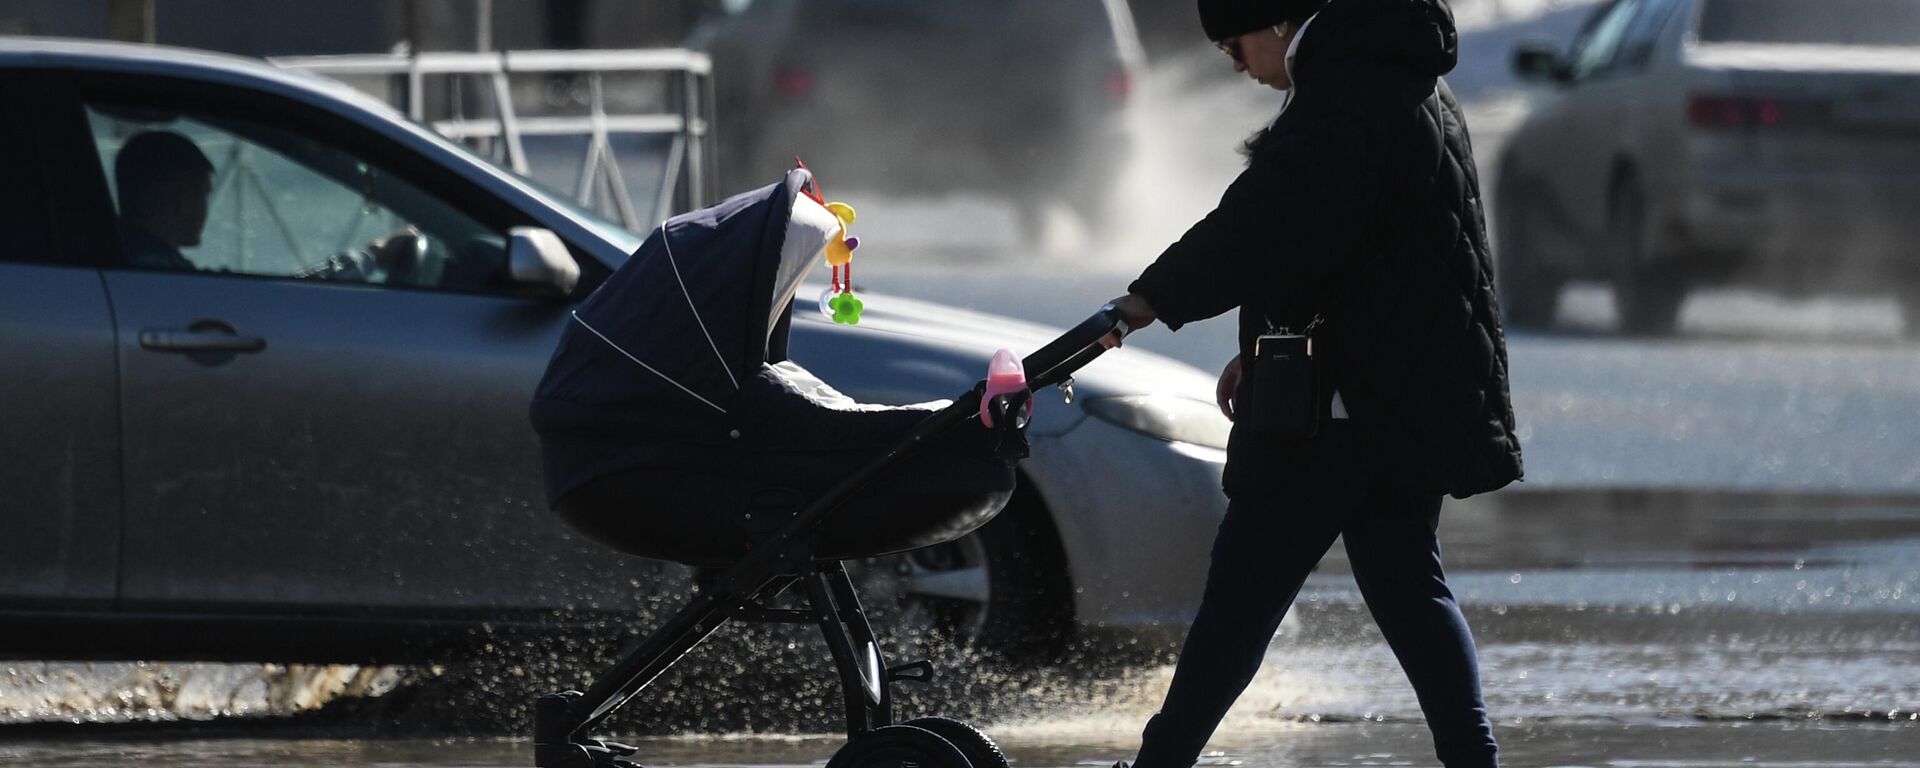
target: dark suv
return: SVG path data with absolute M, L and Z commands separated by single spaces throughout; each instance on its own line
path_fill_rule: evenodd
M 959 189 L 1009 195 L 1028 213 L 1052 203 L 1067 204 L 1091 229 L 1102 225 L 1116 169 L 1130 148 L 1124 113 L 1140 81 L 1143 59 L 1125 0 L 979 0 L 963 3 L 890 0 L 755 0 L 697 29 L 690 44 L 713 56 L 722 188 L 733 188 L 790 166 L 796 154 L 831 172 L 822 182 L 884 192 L 941 193 Z

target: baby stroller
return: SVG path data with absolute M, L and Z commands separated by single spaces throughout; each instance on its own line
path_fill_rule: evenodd
M 841 679 L 849 739 L 829 767 L 914 764 L 926 768 L 998 768 L 1006 762 L 984 734 L 943 717 L 894 722 L 890 685 L 931 679 L 930 663 L 886 664 L 842 561 L 909 551 L 958 539 L 992 519 L 1014 489 L 1013 463 L 1027 454 L 1024 432 L 1032 392 L 1061 382 L 1104 351 L 1103 338 L 1124 335 L 1127 326 L 1109 306 L 1025 359 L 1026 385 L 989 395 L 985 381 L 950 402 L 888 408 L 854 403 L 786 357 L 794 293 L 840 223 L 810 195 L 811 176 L 801 168 L 776 184 L 668 221 L 575 312 L 536 394 L 530 414 L 542 441 L 549 500 L 565 523 L 602 544 L 630 554 L 703 567 L 716 577 L 588 689 L 541 696 L 535 710 L 536 765 L 545 768 L 629 767 L 634 748 L 590 738 L 597 725 L 727 621 L 815 624 L 821 628 Z M 805 596 L 805 609 L 772 608 L 773 599 L 798 584 Z

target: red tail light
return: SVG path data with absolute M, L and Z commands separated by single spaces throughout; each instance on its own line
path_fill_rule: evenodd
M 777 91 L 783 96 L 794 97 L 808 95 L 814 88 L 815 82 L 811 73 L 805 70 L 793 69 L 783 69 L 778 71 L 775 78 Z
M 1747 106 L 1745 100 L 1697 95 L 1692 98 L 1689 107 L 1689 124 L 1697 128 L 1739 128 L 1747 125 Z
M 1108 94 L 1116 98 L 1124 100 L 1132 95 L 1135 85 L 1133 76 L 1125 70 L 1119 70 L 1111 74 L 1106 80 L 1105 87 Z
M 1767 98 L 1743 98 L 1695 94 L 1689 102 L 1689 124 L 1696 129 L 1711 130 L 1765 129 L 1803 126 L 1817 122 L 1820 118 L 1820 106 L 1813 102 Z

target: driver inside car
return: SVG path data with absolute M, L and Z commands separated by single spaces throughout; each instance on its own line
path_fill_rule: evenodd
M 120 206 L 119 228 L 129 266 L 190 271 L 203 269 L 181 252 L 182 248 L 199 246 L 209 215 L 215 168 L 196 143 L 177 132 L 148 129 L 128 139 L 115 157 L 114 173 Z M 420 231 L 410 226 L 376 240 L 363 249 L 345 251 L 298 272 L 293 277 L 404 284 L 419 284 L 419 264 L 428 243 Z
M 198 270 L 198 266 L 183 256 L 180 248 L 198 246 L 208 216 L 214 166 L 190 139 L 169 131 L 146 131 L 129 138 L 115 158 L 114 173 L 120 208 L 119 227 L 128 265 L 179 270 Z

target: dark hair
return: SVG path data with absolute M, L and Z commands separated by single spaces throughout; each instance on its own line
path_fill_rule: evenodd
M 1265 144 L 1270 131 L 1270 127 L 1263 127 L 1250 134 L 1241 144 L 1237 152 L 1250 164 L 1253 158 Z
M 177 132 L 155 130 L 139 133 L 126 141 L 114 159 L 114 175 L 122 214 L 152 205 L 159 197 L 173 193 L 172 185 L 195 174 L 210 174 L 215 168 L 197 145 Z

